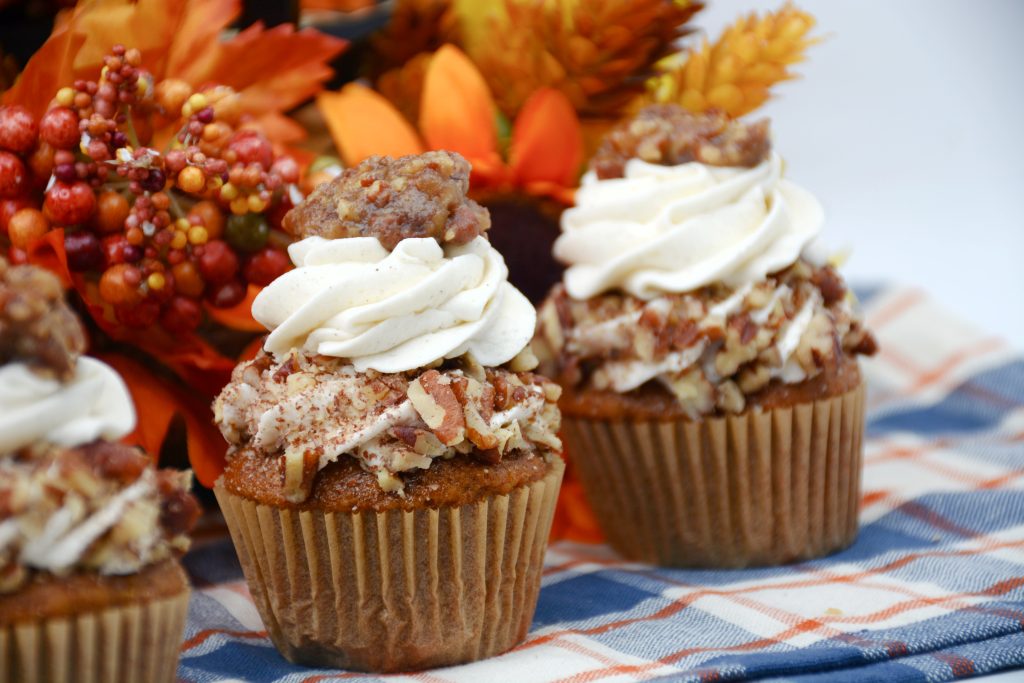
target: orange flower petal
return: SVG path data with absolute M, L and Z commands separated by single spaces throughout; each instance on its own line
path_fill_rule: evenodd
M 176 415 L 180 415 L 185 422 L 189 460 L 198 479 L 204 486 L 211 487 L 224 468 L 227 444 L 212 423 L 209 408 L 205 400 L 185 386 L 169 380 L 128 357 L 114 353 L 99 355 L 100 359 L 112 366 L 123 377 L 135 403 L 138 421 L 135 431 L 126 438 L 125 442 L 141 446 L 155 458 L 159 453 L 170 426 Z
M 238 360 L 239 363 L 254 359 L 262 348 L 266 338 L 265 336 L 259 336 L 251 341 L 242 351 L 239 355 Z
M 292 25 L 284 24 L 267 29 L 256 23 L 227 41 L 215 41 L 208 51 L 215 55 L 202 72 L 189 64 L 184 75 L 177 75 L 194 84 L 213 82 L 231 86 L 240 93 L 242 106 L 247 112 L 257 114 L 269 111 L 281 111 L 295 107 L 321 90 L 323 85 L 334 73 L 327 63 L 336 56 L 347 46 L 348 42 L 308 28 L 296 31 Z
M 570 188 L 575 185 L 583 155 L 583 139 L 579 120 L 571 103 L 563 93 L 551 88 L 542 88 L 533 93 L 526 102 L 515 120 L 512 133 L 510 155 L 510 166 L 516 183 L 528 187 L 533 184 L 545 194 L 551 194 L 554 187 Z
M 37 119 L 45 113 L 58 88 L 73 81 L 72 68 L 74 57 L 86 40 L 85 36 L 65 28 L 57 28 L 50 37 L 28 62 L 13 86 L 3 93 L 0 102 L 7 105 L 18 104 L 29 110 Z
M 498 150 L 495 104 L 481 73 L 463 52 L 451 44 L 446 44 L 437 51 L 431 60 L 425 76 L 420 109 L 420 129 L 429 148 L 450 150 L 460 153 L 474 165 L 474 170 L 490 174 L 503 165 Z
M 283 112 L 301 103 L 320 90 L 333 72 L 327 63 L 343 50 L 348 42 L 308 29 L 296 30 L 288 24 L 267 29 L 256 24 L 225 40 L 221 34 L 241 10 L 241 0 L 90 0 L 64 13 L 47 42 L 30 60 L 16 86 L 3 95 L 4 103 L 18 102 L 40 116 L 59 88 L 83 77 L 96 78 L 104 56 L 115 43 L 122 42 L 140 50 L 145 68 L 158 80 L 178 77 L 196 87 L 213 83 L 229 85 L 240 93 L 243 111 L 258 122 L 271 123 L 265 134 L 287 142 L 303 131 L 299 127 L 282 125 L 279 120 L 261 118 L 268 112 Z
M 67 262 L 67 258 L 64 243 L 64 231 L 61 227 L 49 231 L 29 244 L 27 250 L 28 263 L 42 267 L 57 275 L 62 281 L 65 288 L 70 287 L 73 281 Z
M 567 540 L 591 543 L 601 543 L 604 539 L 604 535 L 589 504 L 584 495 L 581 484 L 575 474 L 571 459 L 568 463 L 557 503 L 551 536 L 551 540 Z
M 229 328 L 240 331 L 266 333 L 266 328 L 254 320 L 251 314 L 252 303 L 262 288 L 255 285 L 249 284 L 246 296 L 239 304 L 229 308 L 220 308 L 209 305 L 206 306 L 206 312 L 215 321 Z
M 346 164 L 351 167 L 369 156 L 377 154 L 395 157 L 421 153 L 425 150 L 414 129 L 390 102 L 376 92 L 359 84 L 353 83 L 345 86 L 337 93 L 325 92 L 317 95 L 317 104 L 328 126 L 332 137 Z

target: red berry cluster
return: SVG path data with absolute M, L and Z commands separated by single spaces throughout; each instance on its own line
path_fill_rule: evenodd
M 156 83 L 142 66 L 140 51 L 116 45 L 106 57 L 98 80 L 80 80 L 58 91 L 49 109 L 39 121 L 18 105 L 0 107 L 0 236 L 7 235 L 9 257 L 16 262 L 26 259 L 26 249 L 53 228 L 63 228 L 68 267 L 91 282 L 122 324 L 136 328 L 158 324 L 170 332 L 192 331 L 203 321 L 203 300 L 216 307 L 231 307 L 244 299 L 248 283 L 266 285 L 290 267 L 279 220 L 290 206 L 301 172 L 292 157 L 276 155 L 269 141 L 257 131 L 245 129 L 239 95 L 229 87 L 213 85 L 197 91 L 183 81 L 168 79 Z M 153 131 L 170 127 L 175 133 L 167 150 L 152 146 Z

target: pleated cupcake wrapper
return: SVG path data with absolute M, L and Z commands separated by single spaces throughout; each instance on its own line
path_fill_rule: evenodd
M 333 513 L 282 509 L 259 505 L 218 486 L 214 488 L 257 607 L 275 645 L 286 658 L 295 663 L 380 672 L 423 669 L 486 658 L 506 651 L 525 638 L 537 602 L 544 554 L 565 464 L 558 459 L 546 477 L 504 495 L 457 507 L 408 511 Z
M 851 544 L 857 534 L 864 419 L 864 384 L 837 397 L 792 406 L 698 421 L 633 422 L 563 418 L 563 433 L 568 453 L 577 469 L 586 494 L 611 544 L 628 559 L 669 566 L 690 567 L 737 567 L 782 564 L 825 555 Z
M 180 646 L 188 611 L 190 591 L 186 589 L 179 596 L 63 617 L 32 621 L 0 627 L 0 683 L 159 683 L 175 681 Z

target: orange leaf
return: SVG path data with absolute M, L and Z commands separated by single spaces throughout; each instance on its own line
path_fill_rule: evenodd
M 188 10 L 183 12 L 183 16 L 174 38 L 168 46 L 166 63 L 164 69 L 166 75 L 182 74 L 191 69 L 199 73 L 209 70 L 207 64 L 216 56 L 213 52 L 207 49 L 209 45 L 218 43 L 220 33 L 235 20 L 240 11 L 240 2 L 236 0 L 205 0 L 198 2 L 194 0 L 189 3 L 178 3 L 182 5 L 189 5 Z M 174 4 L 162 0 L 161 5 Z
M 85 41 L 85 36 L 66 30 L 57 29 L 29 61 L 13 86 L 4 92 L 0 101 L 4 104 L 19 104 L 27 108 L 37 119 L 45 113 L 60 84 L 69 83 L 73 80 L 72 67 L 73 56 Z
M 242 127 L 255 129 L 260 131 L 271 141 L 285 145 L 303 140 L 307 135 L 306 129 L 300 124 L 291 118 L 279 112 L 266 112 L 246 121 Z M 290 149 L 286 152 L 294 157 L 296 153 L 296 149 Z
M 229 328 L 241 331 L 265 333 L 267 329 L 252 318 L 251 311 L 252 303 L 262 288 L 251 283 L 248 287 L 246 297 L 239 303 L 233 307 L 227 308 L 220 308 L 210 305 L 206 305 L 206 312 L 212 319 Z
M 420 129 L 429 148 L 450 150 L 460 153 L 474 165 L 474 173 L 489 178 L 500 173 L 504 166 L 499 155 L 496 125 L 496 107 L 487 85 L 478 69 L 466 55 L 454 45 L 446 44 L 437 51 L 427 67 L 423 88 L 420 111 Z
M 135 403 L 138 422 L 135 431 L 124 440 L 142 447 L 154 457 L 158 455 L 172 421 L 179 414 L 185 422 L 189 459 L 197 478 L 204 486 L 211 487 L 224 468 L 227 445 L 212 423 L 212 416 L 208 404 L 188 388 L 153 372 L 140 363 L 119 353 L 99 354 L 100 359 L 112 366 L 123 377 Z
M 49 231 L 28 245 L 27 254 L 29 263 L 45 268 L 59 277 L 65 288 L 71 287 L 73 280 L 68 266 L 64 242 L 64 231 L 61 227 Z
M 288 110 L 317 93 L 333 73 L 327 63 L 344 49 L 347 42 L 310 29 L 297 30 L 287 24 L 265 29 L 259 23 L 249 27 L 228 41 L 214 43 L 205 62 L 187 61 L 165 75 L 183 79 L 196 86 L 210 81 L 230 86 L 240 93 L 243 109 L 252 113 Z
M 254 359 L 262 348 L 266 338 L 265 336 L 261 336 L 252 340 L 242 351 L 239 355 L 238 360 L 239 363 Z
M 259 123 L 266 114 L 280 114 L 315 94 L 333 73 L 327 63 L 344 49 L 346 42 L 308 29 L 296 32 L 289 24 L 266 30 L 260 25 L 253 25 L 225 42 L 220 35 L 240 12 L 241 0 L 83 0 L 60 21 L 43 47 L 33 56 L 15 87 L 4 94 L 4 103 L 19 102 L 40 116 L 59 88 L 71 84 L 75 78 L 98 78 L 104 55 L 118 42 L 141 50 L 144 68 L 158 81 L 170 77 L 183 79 L 195 87 L 211 83 L 229 85 L 240 93 L 242 110 Z M 275 140 L 292 141 L 304 133 L 298 126 L 283 126 L 279 119 L 270 118 L 268 134 Z
M 580 124 L 572 104 L 562 92 L 551 88 L 542 88 L 533 93 L 526 102 L 515 120 L 512 133 L 510 155 L 510 165 L 514 179 L 519 184 L 528 188 L 533 185 L 537 193 L 550 194 L 561 188 L 570 188 L 575 185 L 583 154 L 583 142 Z
M 422 153 L 424 149 L 414 129 L 386 99 L 372 90 L 359 84 L 353 83 L 344 86 L 339 93 L 323 92 L 317 98 L 317 104 L 327 124 L 335 143 L 347 166 L 354 166 L 367 157 L 376 154 L 396 157 L 405 155 Z
M 550 540 L 567 540 L 591 543 L 601 543 L 604 539 L 604 535 L 589 504 L 584 495 L 582 487 L 575 474 L 573 464 L 569 458 L 559 495 Z

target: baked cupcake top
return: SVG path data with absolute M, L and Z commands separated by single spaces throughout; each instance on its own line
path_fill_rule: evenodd
M 537 317 L 529 301 L 508 282 L 505 262 L 485 237 L 490 223 L 485 209 L 466 197 L 470 166 L 461 156 L 447 151 L 397 158 L 371 157 L 316 191 L 285 218 L 292 231 L 303 238 L 288 249 L 296 268 L 274 281 L 253 301 L 253 316 L 271 331 L 258 358 L 239 366 L 214 406 L 216 421 L 234 450 L 252 449 L 281 460 L 287 498 L 296 503 L 309 497 L 316 472 L 343 456 L 356 458 L 364 469 L 375 474 L 382 489 L 400 494 L 404 486 L 400 473 L 429 467 L 433 458 L 461 455 L 492 462 L 513 451 L 557 451 L 558 386 L 531 373 L 537 362 L 528 346 Z
M 192 474 L 173 470 L 157 471 L 142 451 L 109 440 L 123 437 L 135 427 L 133 404 L 122 380 L 108 365 L 81 355 L 86 342 L 81 323 L 65 303 L 59 281 L 50 272 L 31 266 L 11 266 L 0 258 L 0 593 L 15 591 L 36 574 L 64 574 L 76 571 L 93 571 L 103 574 L 130 574 L 187 549 L 186 533 L 194 523 L 200 509 L 188 492 Z
M 567 264 L 564 280 L 542 307 L 538 346 L 563 386 L 627 394 L 653 381 L 672 393 L 690 416 L 743 411 L 750 395 L 774 383 L 800 383 L 840 364 L 846 355 L 874 352 L 874 340 L 866 331 L 841 278 L 825 261 L 814 256 L 813 242 L 824 222 L 823 208 L 809 192 L 784 179 L 782 158 L 772 150 L 766 121 L 748 124 L 714 113 L 694 115 L 674 104 L 646 108 L 607 135 L 577 193 L 576 206 L 562 214 L 562 233 L 553 247 L 556 257 Z

